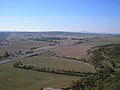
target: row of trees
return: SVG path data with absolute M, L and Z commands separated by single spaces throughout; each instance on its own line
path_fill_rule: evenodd
M 7 51 L 4 53 L 3 54 L 0 54 L 0 60 L 4 60 L 4 59 L 7 59 L 11 57 L 12 58 L 22 54 L 23 52 L 21 50 L 17 52 L 13 52 L 12 54 L 11 52 L 8 52 Z M 25 52 L 26 54 L 31 52 Z M 32 53 L 32 52 L 31 53 Z
M 62 58 L 70 59 L 78 61 L 82 61 L 88 63 L 89 63 L 89 60 L 85 58 L 81 58 L 79 59 L 74 57 L 70 57 L 64 56 Z
M 32 70 L 42 72 L 52 73 L 55 74 L 68 75 L 72 76 L 85 77 L 90 76 L 95 74 L 91 72 L 82 72 L 71 70 L 63 70 L 65 69 L 58 70 L 52 69 L 45 67 L 41 68 L 32 66 L 33 65 L 23 65 L 21 61 L 17 62 L 16 62 L 12 65 L 16 68 L 20 68 L 28 70 Z
M 40 38 L 28 38 L 29 40 L 38 41 L 53 42 L 55 40 L 66 40 L 68 38 L 66 37 L 42 37 Z

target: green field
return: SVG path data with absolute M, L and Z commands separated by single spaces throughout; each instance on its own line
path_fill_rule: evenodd
M 2 53 L 0 53 L 0 57 L 3 57 L 5 55 Z
M 46 51 L 44 52 L 39 54 L 39 56 L 48 57 L 54 56 L 58 53 L 50 51 Z
M 59 69 L 57 70 L 61 69 L 68 70 L 72 70 L 72 69 L 76 71 L 85 72 L 94 72 L 95 71 L 93 66 L 83 62 L 72 60 L 60 58 L 52 58 L 48 57 L 50 58 L 44 57 L 29 57 L 31 58 L 26 58 L 22 60 L 21 61 L 25 64 L 26 64 L 42 68 L 43 67 L 48 67 L 52 69 Z
M 63 75 L 59 75 L 47 73 L 40 72 L 28 70 L 18 69 L 20 68 L 15 68 L 12 66 L 15 61 L 4 64 L 1 64 L 0 67 L 0 90 L 40 90 L 38 89 L 42 87 L 45 88 L 50 87 L 54 88 L 58 88 L 66 86 L 70 81 L 78 79 L 78 77 Z M 64 59 L 58 58 L 36 57 L 31 57 L 27 58 L 20 60 L 25 64 L 33 65 L 38 67 L 42 67 L 44 66 L 56 69 L 63 69 L 61 68 L 68 70 L 72 69 L 82 71 L 90 71 L 94 72 L 95 71 L 93 67 L 92 66 L 82 62 L 80 62 Z

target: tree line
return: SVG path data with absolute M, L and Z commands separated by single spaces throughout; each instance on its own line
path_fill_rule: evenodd
M 16 62 L 12 65 L 16 68 L 20 68 L 23 69 L 36 71 L 40 72 L 53 73 L 54 74 L 67 75 L 81 77 L 87 77 L 93 75 L 95 74 L 91 72 L 81 72 L 72 70 L 68 70 L 60 69 L 62 70 L 51 69 L 48 67 L 43 67 L 41 68 L 30 65 L 25 65 L 20 61 Z

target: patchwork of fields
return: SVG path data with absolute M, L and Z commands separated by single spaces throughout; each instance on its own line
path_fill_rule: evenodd
M 6 51 L 11 53 L 20 51 L 21 50 L 25 52 L 26 51 L 32 51 L 33 49 L 33 56 L 31 57 L 27 57 L 22 59 L 18 59 L 17 56 L 19 57 L 19 52 L 18 54 L 15 54 L 17 59 L 15 59 L 16 61 L 9 62 L 2 64 L 0 64 L 0 90 L 38 90 L 41 88 L 49 88 L 47 87 L 56 88 L 60 88 L 65 87 L 73 80 L 77 80 L 84 77 L 71 76 L 67 75 L 62 75 L 44 72 L 39 72 L 31 70 L 27 70 L 13 67 L 13 64 L 18 61 L 20 60 L 23 64 L 27 65 L 31 65 L 37 67 L 42 68 L 44 67 L 56 70 L 64 70 L 68 71 L 72 70 L 78 72 L 76 71 L 83 72 L 96 72 L 95 67 L 87 63 L 80 61 L 70 59 L 60 58 L 64 56 L 66 57 L 77 58 L 77 59 L 84 58 L 88 59 L 89 57 L 88 53 L 87 55 L 87 49 L 88 51 L 91 47 L 109 44 L 120 43 L 120 37 L 118 36 L 106 35 L 102 35 L 80 34 L 75 34 L 73 35 L 69 33 L 67 34 L 63 33 L 60 35 L 56 35 L 56 33 L 53 35 L 50 33 L 47 34 L 43 33 L 42 34 L 38 33 L 14 33 L 12 34 L 11 34 L 4 38 L 11 38 L 15 41 L 17 37 L 18 41 L 16 42 L 11 42 L 11 44 L 9 45 L 1 45 L 0 48 L 0 56 L 2 57 Z M 30 38 L 37 38 L 35 37 L 39 38 L 52 37 L 53 40 L 49 41 L 50 40 L 44 41 L 34 41 L 27 39 Z M 37 55 L 34 56 L 35 51 L 42 52 Z M 59 36 L 60 40 L 54 40 L 54 38 L 58 38 Z M 63 38 L 67 37 L 66 38 L 65 40 L 62 39 L 61 41 L 61 37 Z M 24 39 L 23 41 L 19 40 L 20 39 Z M 56 56 L 60 56 L 61 57 L 56 57 Z
M 22 41 L 20 42 L 16 42 L 9 45 L 4 46 L 0 46 L 0 53 L 4 53 L 5 51 L 12 52 L 17 52 L 21 50 L 23 51 L 34 47 L 37 46 L 41 47 L 39 46 L 43 47 L 41 46 L 48 46 L 49 44 L 45 42 L 41 42 L 27 41 Z

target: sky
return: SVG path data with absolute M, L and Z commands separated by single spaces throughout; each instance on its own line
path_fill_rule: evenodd
M 0 31 L 61 31 L 80 32 L 87 32 L 106 33 L 113 33 L 120 34 L 120 0 L 0 0 Z

